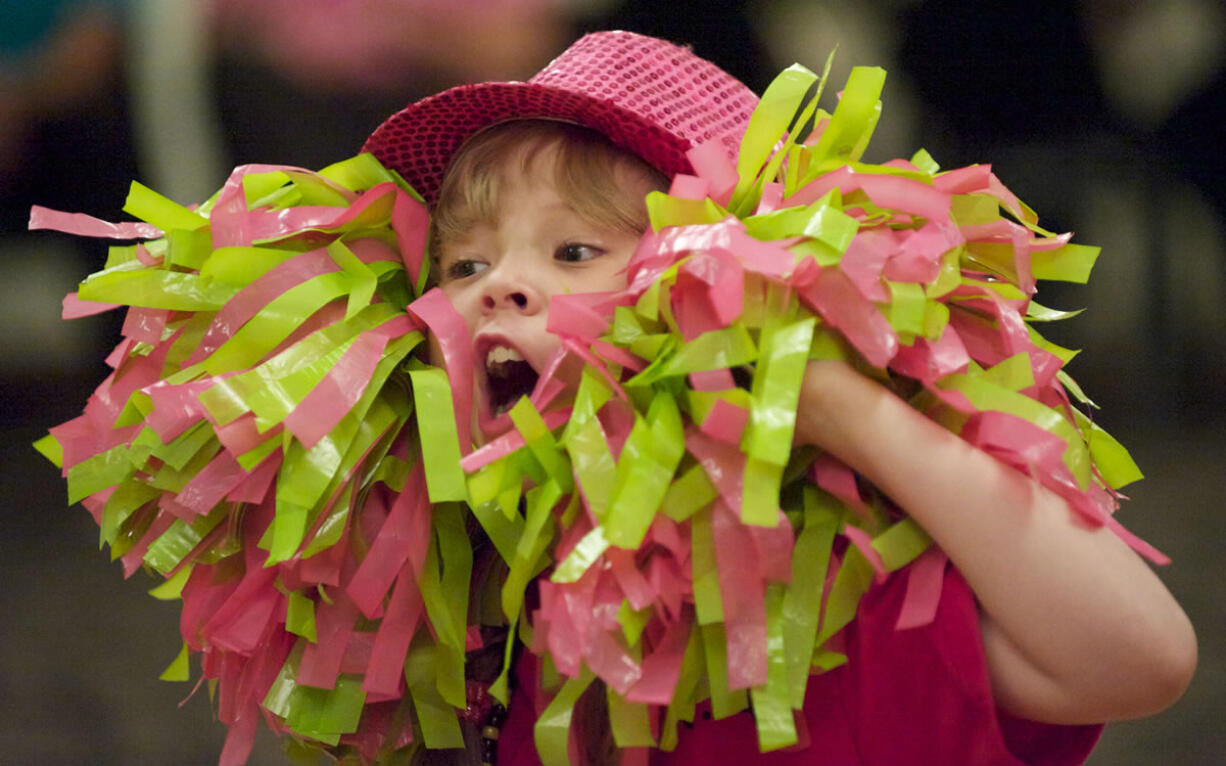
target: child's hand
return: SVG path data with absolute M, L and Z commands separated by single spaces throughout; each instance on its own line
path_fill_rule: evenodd
M 1135 718 L 1159 712 L 1178 699 L 1191 679 L 1197 656 L 1196 638 L 1186 615 L 1150 568 L 1108 529 L 1088 527 L 1058 496 L 916 412 L 894 394 L 839 362 L 810 362 L 802 385 L 795 440 L 822 448 L 871 481 L 924 527 L 966 577 L 981 604 L 982 632 L 995 698 L 1008 711 L 1037 721 L 1073 724 Z

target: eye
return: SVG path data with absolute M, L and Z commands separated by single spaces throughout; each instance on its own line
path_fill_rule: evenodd
M 561 245 L 555 250 L 554 259 L 559 261 L 572 263 L 583 262 L 595 259 L 606 252 L 603 248 L 585 244 L 568 242 Z
M 464 279 L 485 270 L 489 266 L 484 262 L 479 260 L 467 258 L 459 258 L 446 265 L 443 271 L 443 281 L 452 281 Z

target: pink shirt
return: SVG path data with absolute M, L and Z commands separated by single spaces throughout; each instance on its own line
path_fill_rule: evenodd
M 725 763 L 741 766 L 844 766 L 916 764 L 1034 765 L 1059 766 L 1084 763 L 1099 736 L 1102 726 L 1057 726 L 1018 719 L 999 709 L 992 698 L 974 597 L 962 576 L 952 566 L 947 570 L 937 616 L 930 625 L 901 631 L 893 629 L 906 587 L 906 578 L 897 573 L 865 594 L 856 620 L 845 629 L 847 665 L 810 678 L 802 717 L 807 730 L 800 746 L 765 754 L 758 751 L 752 715 L 746 712 L 718 721 L 708 719 L 701 706 L 692 727 L 682 723 L 675 752 L 651 751 L 650 766 Z M 515 691 L 499 747 L 499 766 L 538 766 L 532 736 L 532 699 L 520 687 Z

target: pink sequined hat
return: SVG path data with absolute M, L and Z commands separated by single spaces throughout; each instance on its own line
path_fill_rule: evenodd
M 428 201 L 433 203 L 452 154 L 468 137 L 493 124 L 520 119 L 553 119 L 586 126 L 607 136 L 614 144 L 638 156 L 669 176 L 692 170 L 686 155 L 688 149 L 711 140 L 721 140 L 732 155 L 759 98 L 745 85 L 687 48 L 662 40 L 622 31 L 607 31 L 585 35 L 527 82 L 496 82 L 458 86 L 417 102 L 388 118 L 368 139 L 362 149 L 397 171 Z

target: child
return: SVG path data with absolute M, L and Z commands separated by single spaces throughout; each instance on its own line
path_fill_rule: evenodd
M 586 36 L 530 82 L 463 86 L 409 106 L 374 132 L 366 149 L 406 178 L 431 207 L 436 290 L 409 301 L 396 275 L 421 284 L 414 239 L 425 234 L 407 194 L 360 160 L 312 176 L 290 168 L 240 175 L 200 211 L 155 211 L 169 243 L 117 253 L 110 268 L 82 286 L 81 298 L 133 304 L 115 373 L 79 419 L 54 431 L 74 497 L 83 497 L 129 570 L 143 563 L 169 576 L 184 600 L 184 648 L 203 653 L 205 676 L 219 679 L 219 716 L 232 728 L 222 763 L 242 763 L 259 715 L 275 728 L 360 762 L 416 757 L 426 762 L 450 750 L 502 764 L 581 763 L 1075 763 L 1085 759 L 1104 721 L 1153 714 L 1180 696 L 1196 661 L 1188 619 L 1102 511 L 1124 472 L 1108 459 L 1112 441 L 1069 407 L 1053 348 L 1031 340 L 1020 320 L 1031 289 L 1030 250 L 1045 253 L 1041 277 L 1072 252 L 1040 229 L 986 171 L 936 173 L 922 157 L 892 166 L 858 165 L 877 100 L 855 79 L 815 140 L 802 148 L 784 133 L 812 80 L 801 70 L 785 72 L 750 120 L 758 99 L 716 67 L 667 42 L 615 32 Z M 406 358 L 426 327 L 451 379 Z
M 653 762 L 775 762 L 816 763 L 871 762 L 1070 762 L 1086 756 L 1098 729 L 1084 725 L 1153 714 L 1178 699 L 1195 665 L 1195 644 L 1189 622 L 1161 583 L 1116 535 L 1072 522 L 1066 502 L 916 412 L 887 389 L 839 362 L 810 362 L 799 398 L 796 442 L 819 447 L 870 480 L 923 527 L 957 566 L 947 577 L 941 608 L 955 612 L 932 637 L 890 635 L 885 611 L 870 618 L 882 601 L 897 602 L 900 577 L 871 595 L 852 631 L 880 668 L 859 668 L 854 658 L 842 674 L 863 676 L 856 691 L 834 689 L 837 672 L 818 677 L 817 708 L 840 696 L 853 719 L 832 725 L 809 706 L 805 710 L 818 757 L 803 751 L 775 760 L 758 755 L 747 727 L 730 737 L 728 724 L 704 723 L 681 735 L 678 751 Z M 532 388 L 560 342 L 544 328 L 550 297 L 571 292 L 614 291 L 625 287 L 623 271 L 646 224 L 645 211 L 633 209 L 646 191 L 663 186 L 635 156 L 617 153 L 576 127 L 521 121 L 487 129 L 461 147 L 442 182 L 435 218 L 438 281 L 473 333 L 478 364 L 474 441 L 480 444 L 511 426 L 491 419 Z M 413 138 L 386 139 L 386 125 L 367 146 L 429 190 L 429 181 L 413 165 L 397 165 L 397 147 Z M 522 117 L 576 119 L 538 107 Z M 1069 730 L 1033 725 L 1020 719 L 1078 726 Z M 412 107 L 389 124 L 420 119 Z M 531 367 L 517 388 L 515 366 Z M 455 127 L 460 134 L 473 132 L 470 120 Z M 648 150 L 622 145 L 650 162 Z M 983 650 L 968 635 L 978 630 Z M 844 746 L 847 762 L 833 756 Z M 433 120 L 428 130 L 447 133 Z M 868 734 L 891 732 L 876 742 Z

